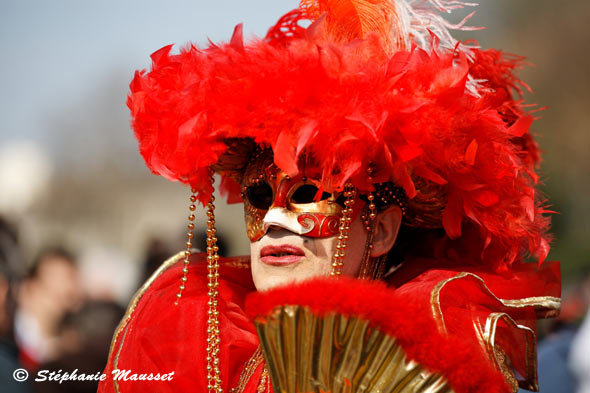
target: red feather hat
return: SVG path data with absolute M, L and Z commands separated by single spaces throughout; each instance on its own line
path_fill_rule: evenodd
M 239 142 L 248 140 L 272 149 L 276 166 L 292 176 L 310 162 L 321 170 L 321 183 L 327 191 L 340 191 L 350 181 L 361 193 L 373 190 L 373 183 L 392 182 L 404 189 L 408 199 L 409 225 L 421 226 L 420 213 L 427 206 L 437 205 L 428 225 L 443 227 L 447 238 L 456 246 L 470 232 L 464 247 L 495 270 L 503 270 L 529 253 L 542 261 L 548 253 L 548 224 L 542 199 L 536 190 L 538 151 L 529 130 L 534 117 L 525 110 L 519 95 L 524 85 L 515 74 L 523 59 L 493 49 L 483 50 L 453 41 L 447 30 L 449 26 L 427 1 L 411 6 L 404 2 L 370 0 L 337 2 L 308 0 L 280 19 L 264 38 L 243 43 L 241 26 L 237 26 L 229 43 L 211 44 L 205 49 L 191 44 L 173 55 L 169 45 L 152 54 L 152 71 L 135 73 L 128 100 L 141 153 L 151 171 L 173 181 L 182 181 L 197 190 L 198 199 L 206 204 L 213 190 L 209 180 L 209 168 L 216 167 L 223 177 L 221 187 L 231 201 L 240 201 L 239 189 L 234 180 L 246 163 L 249 154 L 239 147 Z M 451 9 L 461 2 L 453 1 L 432 2 Z M 371 182 L 366 174 L 369 167 L 373 171 Z M 306 29 L 300 25 L 305 21 L 313 22 Z

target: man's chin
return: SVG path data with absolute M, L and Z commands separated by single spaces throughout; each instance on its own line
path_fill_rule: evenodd
M 296 275 L 294 270 L 283 275 L 279 275 L 275 274 L 257 278 L 254 281 L 255 286 L 258 291 L 265 291 L 292 284 L 292 283 L 304 281 L 316 277 L 321 276 L 321 274 L 315 274 L 308 272 L 302 272 Z

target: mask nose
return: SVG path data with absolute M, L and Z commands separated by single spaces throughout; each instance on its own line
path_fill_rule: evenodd
M 299 222 L 299 215 L 283 207 L 274 207 L 269 209 L 263 220 L 263 230 L 265 234 L 274 226 L 284 229 L 299 235 L 304 235 L 312 230 L 313 228 L 306 227 Z

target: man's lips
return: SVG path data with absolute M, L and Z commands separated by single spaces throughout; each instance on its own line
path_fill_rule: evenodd
M 304 251 L 297 247 L 289 245 L 281 245 L 279 246 L 266 246 L 261 249 L 260 253 L 261 261 L 268 265 L 277 266 L 281 266 L 293 264 L 297 262 L 302 259 L 305 255 Z

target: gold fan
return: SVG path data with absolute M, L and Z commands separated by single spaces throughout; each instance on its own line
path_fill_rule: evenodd
M 304 306 L 277 306 L 269 315 L 257 317 L 255 322 L 264 356 L 270 375 L 274 392 L 279 393 L 321 392 L 340 393 L 373 392 L 377 393 L 412 392 L 445 393 L 452 391 L 441 376 L 427 371 L 420 364 L 407 359 L 404 351 L 395 339 L 370 326 L 368 321 L 336 314 L 317 316 Z

